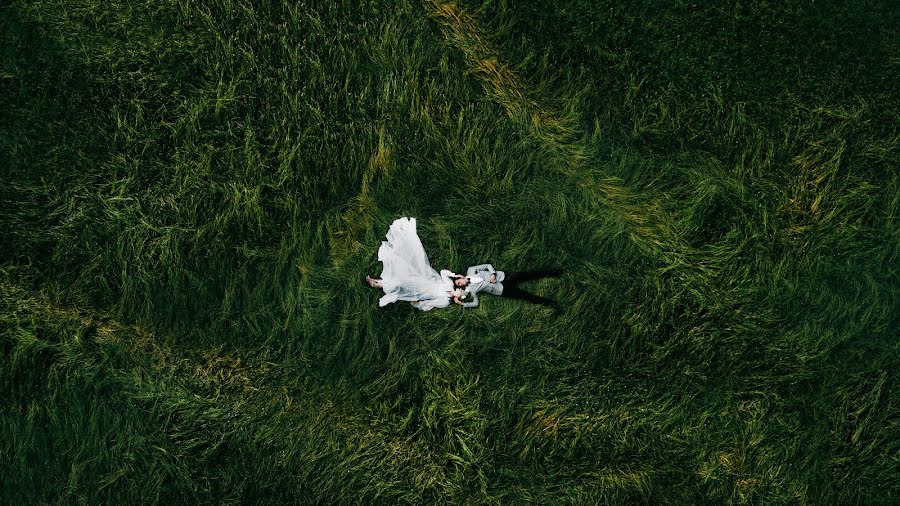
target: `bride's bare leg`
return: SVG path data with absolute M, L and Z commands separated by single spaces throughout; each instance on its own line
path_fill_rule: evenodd
M 381 288 L 383 287 L 382 280 L 374 278 L 371 278 L 371 277 L 367 275 L 366 277 L 366 281 L 369 285 L 370 287 L 377 288 Z

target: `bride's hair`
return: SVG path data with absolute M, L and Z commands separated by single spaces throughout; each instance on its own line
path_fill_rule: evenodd
M 456 275 L 456 277 L 454 279 L 454 287 L 457 287 L 457 285 L 455 285 L 455 280 L 461 278 L 463 278 L 465 281 L 465 285 L 462 286 L 464 287 L 459 287 L 457 288 L 462 288 L 467 287 L 470 283 L 467 277 L 462 275 Z

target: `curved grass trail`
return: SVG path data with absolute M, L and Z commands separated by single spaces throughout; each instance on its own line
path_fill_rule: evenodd
M 597 179 L 594 171 L 588 170 L 584 144 L 589 138 L 581 131 L 575 111 L 556 111 L 540 103 L 511 68 L 502 62 L 498 53 L 491 45 L 479 26 L 476 18 L 459 7 L 457 3 L 438 0 L 427 0 L 425 4 L 450 44 L 462 52 L 472 73 L 482 81 L 486 93 L 504 109 L 511 120 L 525 135 L 538 141 L 538 145 L 550 153 L 555 162 L 552 167 L 569 177 L 574 187 L 600 198 L 602 204 L 628 225 L 630 238 L 645 252 L 666 255 L 674 263 L 676 257 L 683 259 L 693 253 L 671 219 L 659 205 L 637 195 L 620 181 L 612 177 Z M 570 104 L 574 100 L 563 100 Z

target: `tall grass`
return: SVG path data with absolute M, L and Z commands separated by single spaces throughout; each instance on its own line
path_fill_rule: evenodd
M 438 502 L 893 503 L 900 492 L 896 395 L 900 179 L 897 166 L 896 16 L 886 3 L 717 7 L 670 3 L 545 2 L 300 2 L 221 0 L 106 2 L 41 0 L 0 5 L 0 242 L 1 471 L 4 502 Z M 477 310 L 447 309 L 421 313 L 404 304 L 377 309 L 377 295 L 360 281 L 378 270 L 375 252 L 391 220 L 413 215 L 433 265 L 459 270 L 486 260 L 507 271 L 547 265 L 565 267 L 565 277 L 531 287 L 564 303 L 561 314 L 489 296 Z

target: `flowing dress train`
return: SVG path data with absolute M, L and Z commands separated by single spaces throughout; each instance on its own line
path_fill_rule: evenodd
M 453 290 L 452 272 L 448 270 L 436 271 L 431 266 L 424 248 L 417 234 L 415 218 L 404 217 L 394 221 L 386 235 L 387 240 L 382 242 L 378 252 L 378 259 L 384 264 L 381 276 L 384 294 L 380 299 L 379 304 L 380 308 L 399 300 L 404 301 L 420 301 L 416 306 L 423 311 L 448 306 L 451 300 L 447 292 Z

